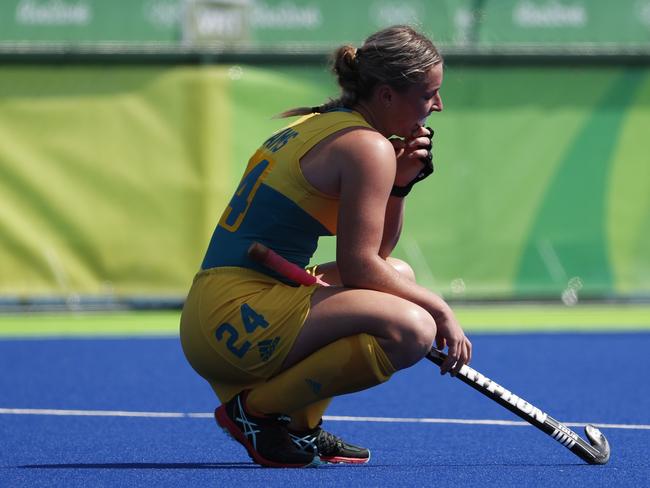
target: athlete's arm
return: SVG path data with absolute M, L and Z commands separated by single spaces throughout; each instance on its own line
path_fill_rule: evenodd
M 396 246 L 401 234 L 403 223 L 403 216 L 405 205 L 405 198 L 390 197 L 387 202 L 384 220 L 384 226 L 382 240 L 379 251 L 379 255 L 385 260 L 390 255 Z
M 390 141 L 394 149 L 397 160 L 396 172 L 394 181 L 394 185 L 401 187 L 408 185 L 422 170 L 423 164 L 420 159 L 427 156 L 430 146 L 429 132 L 425 127 L 421 127 L 406 139 L 391 139 Z M 391 196 L 388 200 L 384 222 L 384 231 L 379 255 L 384 258 L 388 257 L 396 246 L 402 231 L 405 202 L 405 198 Z
M 384 237 L 384 225 L 389 195 L 395 179 L 396 171 L 395 153 L 390 142 L 377 133 L 363 130 L 347 132 L 337 139 L 333 147 L 336 158 L 340 181 L 340 198 L 337 231 L 337 265 L 343 286 L 371 289 L 393 294 L 418 304 L 427 310 L 435 319 L 438 327 L 437 342 L 440 347 L 449 346 L 449 360 L 442 371 L 447 373 L 455 363 L 454 372 L 470 361 L 471 355 L 471 346 L 446 302 L 430 291 L 402 277 L 379 253 Z

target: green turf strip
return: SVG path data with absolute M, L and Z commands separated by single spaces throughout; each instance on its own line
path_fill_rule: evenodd
M 510 306 L 478 306 L 456 307 L 457 318 L 467 331 L 485 332 L 580 331 L 610 331 L 614 332 L 624 330 L 650 330 L 650 306 L 637 306 L 581 305 L 573 307 L 559 306 L 514 305 Z
M 610 331 L 650 330 L 650 306 L 637 306 L 581 305 L 573 307 L 529 305 L 455 306 L 457 317 L 467 332 L 503 332 Z M 90 336 L 94 337 L 137 336 L 174 336 L 178 334 L 180 312 L 174 311 L 158 312 L 124 312 L 12 314 L 0 315 L 0 337 L 77 337 Z
M 178 335 L 180 312 L 171 311 L 161 312 L 111 312 L 14 314 L 0 315 L 0 337 L 83 336 L 168 336 Z

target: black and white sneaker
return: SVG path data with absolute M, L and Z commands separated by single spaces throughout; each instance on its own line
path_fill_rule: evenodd
M 255 463 L 268 467 L 281 467 L 290 468 L 313 467 L 322 464 L 316 452 L 301 449 L 292 441 L 286 427 L 290 420 L 288 416 L 278 415 L 259 417 L 248 414 L 244 408 L 245 392 L 239 394 L 227 403 L 222 405 L 215 410 L 215 419 L 224 431 L 245 447 L 249 455 Z
M 350 444 L 344 441 L 340 438 L 322 429 L 320 423 L 315 429 L 299 433 L 295 432 L 289 432 L 291 440 L 303 451 L 318 455 L 321 461 L 331 463 L 360 464 L 366 464 L 370 459 L 370 450 Z

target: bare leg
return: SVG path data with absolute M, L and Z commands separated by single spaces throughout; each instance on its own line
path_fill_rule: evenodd
M 304 325 L 283 365 L 284 370 L 304 358 L 313 352 L 340 338 L 365 333 L 374 336 L 396 369 L 402 369 L 410 366 L 422 358 L 430 349 L 436 334 L 436 323 L 428 312 L 417 305 L 395 296 L 377 291 L 333 287 L 320 289 L 312 296 L 312 308 Z
M 347 290 L 343 288 L 324 288 L 317 291 L 312 298 L 312 306 L 306 322 L 283 365 L 283 371 L 317 350 L 340 338 L 364 332 L 374 335 L 379 344 L 397 369 L 406 367 L 417 361 L 428 351 L 435 336 L 436 328 L 432 317 L 423 309 L 412 303 L 391 295 L 368 290 Z M 317 275 L 326 282 L 336 286 L 341 284 L 338 269 L 335 261 L 318 266 Z M 396 268 L 404 278 L 415 281 L 414 272 L 408 264 L 401 260 L 389 257 L 388 262 Z M 296 431 L 312 428 L 316 423 L 303 420 L 304 415 L 297 415 L 292 421 L 289 427 Z M 310 416 L 318 416 L 315 411 L 309 411 Z
M 423 357 L 430 348 L 436 333 L 435 321 L 427 311 L 413 303 L 395 296 L 377 291 L 336 287 L 319 289 L 313 296 L 311 310 L 301 331 L 283 365 L 283 370 L 291 366 L 315 351 L 340 338 L 363 333 L 374 335 L 396 369 L 402 369 L 413 364 Z M 328 263 L 318 266 L 317 271 L 329 284 L 338 284 L 340 280 L 336 263 Z M 397 269 L 404 278 L 411 280 L 415 279 L 414 273 L 408 264 L 398 259 L 388 258 L 389 262 Z

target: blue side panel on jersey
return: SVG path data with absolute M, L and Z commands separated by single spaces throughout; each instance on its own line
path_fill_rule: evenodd
M 289 261 L 301 267 L 307 266 L 317 246 L 319 236 L 332 235 L 324 226 L 289 198 L 265 184 L 261 184 L 239 228 L 233 233 L 219 226 L 215 229 L 201 268 L 206 269 L 215 267 L 232 266 L 248 268 L 263 273 L 286 283 L 290 282 L 273 272 L 251 260 L 247 255 L 248 248 L 254 241 L 265 245 Z

